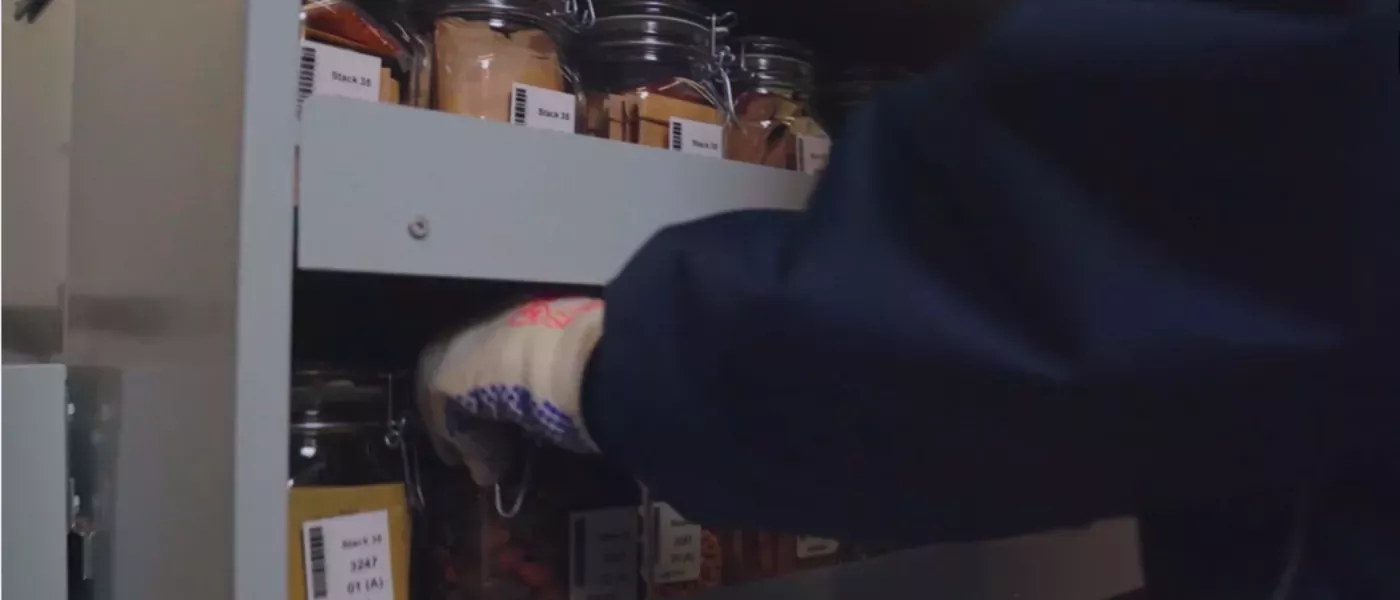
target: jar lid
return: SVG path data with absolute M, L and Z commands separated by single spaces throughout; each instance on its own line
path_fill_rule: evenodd
M 384 374 L 336 370 L 305 369 L 294 372 L 291 397 L 291 426 L 293 430 L 360 430 L 386 427 L 390 421 L 392 376 Z
M 726 30 L 713 13 L 701 5 L 685 0 L 593 0 L 594 18 L 591 25 L 580 33 L 580 49 L 588 58 L 645 61 L 663 61 L 679 58 L 709 60 L 713 55 L 715 46 Z
M 484 20 L 496 18 L 538 25 L 548 29 L 562 28 L 563 20 L 559 17 L 564 14 L 561 8 L 548 0 L 428 0 L 433 3 L 427 10 L 436 17 L 459 16 Z
M 805 46 L 793 40 L 767 36 L 749 36 L 735 39 L 730 45 L 735 50 L 737 68 L 734 74 L 737 84 L 748 88 L 769 87 L 785 88 L 803 92 L 811 92 L 815 86 L 815 70 L 812 63 L 812 52 Z
M 594 0 L 593 4 L 596 18 L 630 17 L 637 18 L 646 16 L 675 18 L 692 23 L 708 30 L 713 13 L 703 5 L 685 0 Z

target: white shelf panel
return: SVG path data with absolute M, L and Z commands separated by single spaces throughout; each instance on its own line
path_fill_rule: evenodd
M 536 130 L 416 109 L 328 97 L 312 97 L 305 105 L 302 122 L 298 231 L 298 266 L 304 269 L 600 285 L 614 277 L 634 251 L 663 226 L 743 208 L 798 209 L 809 195 L 814 179 L 803 174 L 576 135 Z M 409 225 L 420 218 L 427 223 L 427 237 L 415 239 Z

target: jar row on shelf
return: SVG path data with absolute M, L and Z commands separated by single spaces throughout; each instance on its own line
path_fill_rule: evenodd
M 825 166 L 830 146 L 828 131 L 814 107 L 816 88 L 812 52 L 797 42 L 765 36 L 730 37 L 735 16 L 718 14 L 687 0 L 303 0 L 299 102 L 316 93 L 428 108 L 463 116 L 579 134 L 817 174 Z
M 289 600 L 367 596 L 397 600 L 528 600 L 676 598 L 722 586 L 746 583 L 870 557 L 888 550 L 825 538 L 749 529 L 712 527 L 688 521 L 662 499 L 653 499 L 627 474 L 597 458 L 540 448 L 526 453 L 525 466 L 498 489 L 479 487 L 465 468 L 444 463 L 412 434 L 411 385 L 403 377 L 338 370 L 302 370 L 295 373 L 291 398 L 288 531 Z

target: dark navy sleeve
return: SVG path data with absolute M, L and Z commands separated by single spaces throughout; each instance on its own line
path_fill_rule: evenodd
M 602 448 L 692 519 L 841 536 L 919 542 L 1009 535 L 1251 490 L 1293 486 L 1354 455 L 1394 450 L 1400 295 L 1400 123 L 1395 22 L 1356 15 L 1290 15 L 1203 2 L 1026 2 L 1006 15 L 983 42 L 936 72 L 880 95 L 848 124 L 806 213 L 738 212 L 673 227 L 656 234 L 606 289 L 606 329 L 585 377 L 585 420 Z

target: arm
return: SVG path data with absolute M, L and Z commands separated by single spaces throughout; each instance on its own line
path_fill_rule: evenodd
M 1007 535 L 1252 489 L 1293 485 L 1350 452 L 1375 450 L 1395 413 L 1395 348 L 1399 245 L 1395 242 L 1399 121 L 1393 30 L 1338 18 L 1307 19 L 1189 4 L 1099 2 L 1065 8 L 1030 2 L 1010 14 L 984 45 L 935 74 L 880 97 L 849 126 L 806 214 L 739 212 L 665 230 L 648 243 L 608 288 L 603 337 L 589 361 L 582 408 L 597 445 L 693 519 L 851 536 L 927 541 Z

